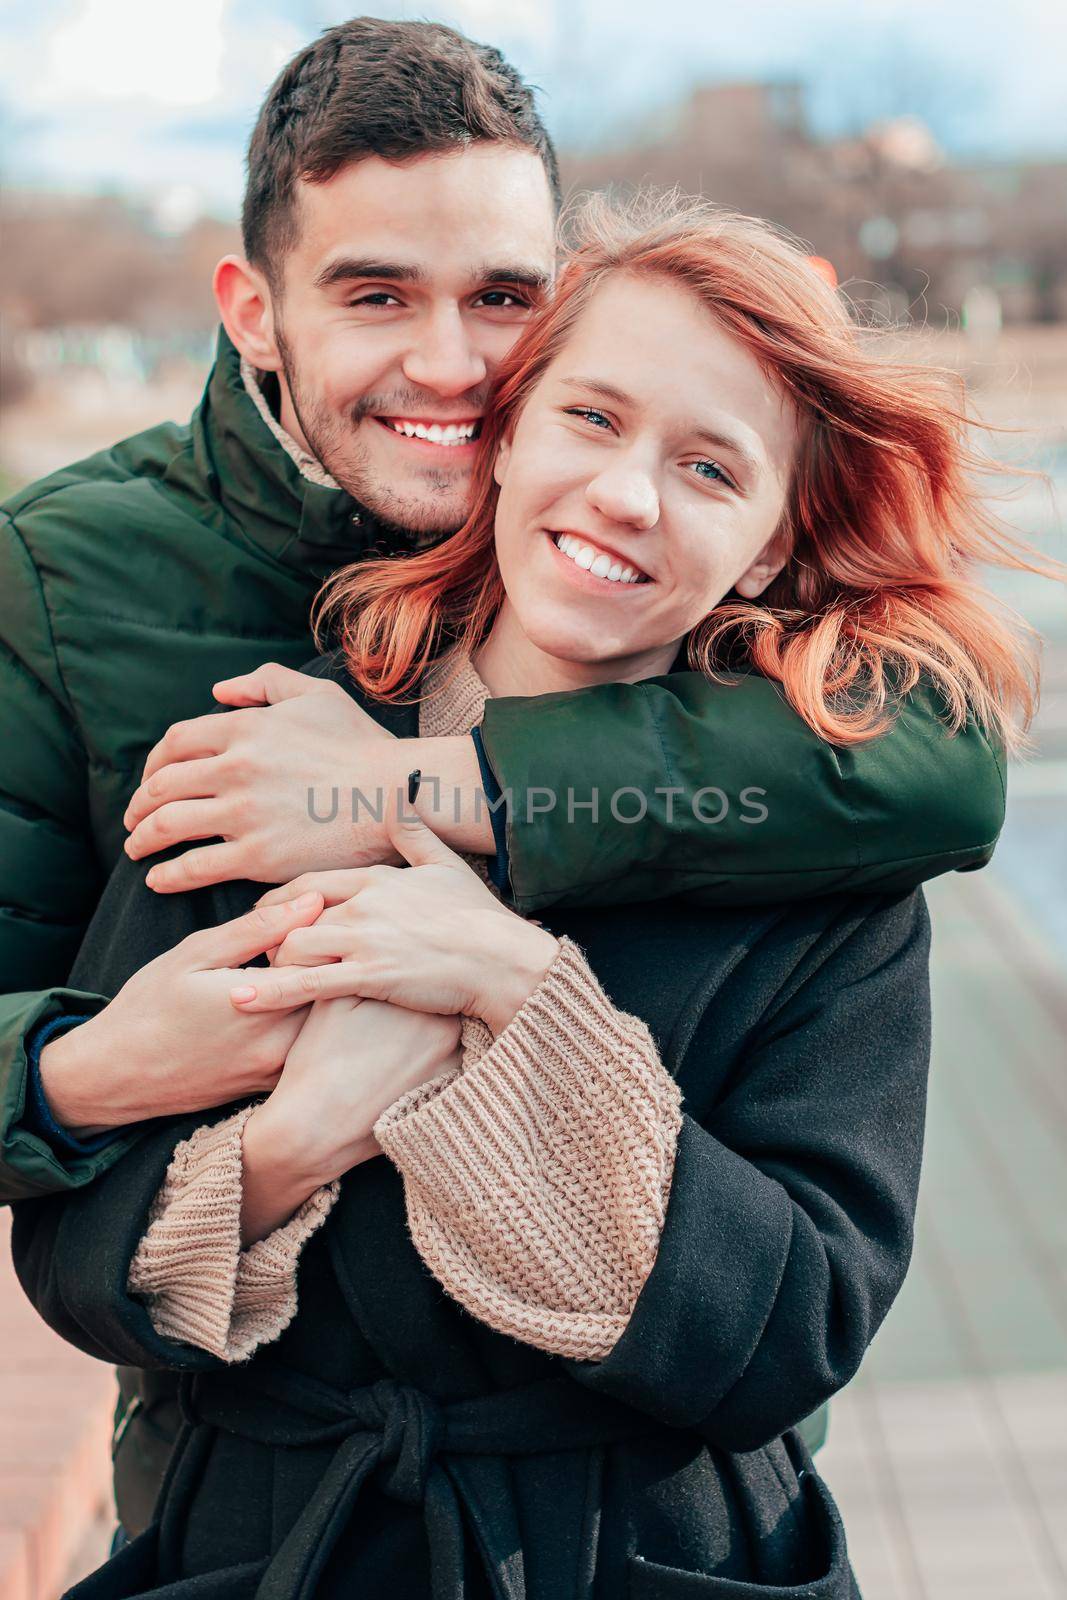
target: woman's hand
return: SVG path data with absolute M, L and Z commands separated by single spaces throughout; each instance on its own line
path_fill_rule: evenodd
M 101 1013 L 45 1045 L 40 1062 L 42 1086 L 54 1117 L 74 1134 L 85 1136 L 146 1119 L 201 1110 L 272 1089 L 300 1028 L 308 1005 L 306 997 L 271 1014 L 241 1018 L 228 999 L 233 986 L 250 976 L 241 965 L 280 943 L 290 931 L 313 920 L 323 908 L 322 896 L 309 892 L 284 904 L 261 907 L 219 926 L 192 934 L 136 972 Z
M 356 994 L 422 1011 L 482 1017 L 499 1034 L 544 977 L 560 948 L 554 936 L 501 904 L 474 871 L 417 817 L 389 818 L 390 840 L 410 865 L 406 868 L 376 867 L 305 876 L 261 899 L 261 907 L 280 905 L 288 893 L 314 888 L 328 903 L 315 925 L 293 931 L 274 953 L 272 975 L 234 991 L 233 1002 L 241 1011 L 262 1011 L 317 999 Z
M 344 997 L 313 1003 L 272 1095 L 254 1110 L 245 1127 L 242 1235 L 245 1245 L 275 1229 L 316 1189 L 381 1151 L 371 1131 L 380 1114 L 410 1089 L 460 1065 L 460 1018 L 427 1014 L 376 1001 Z

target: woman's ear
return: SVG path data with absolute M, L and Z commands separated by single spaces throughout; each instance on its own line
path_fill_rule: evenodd
M 735 590 L 744 597 L 753 599 L 759 596 L 779 574 L 787 563 L 789 551 L 789 537 L 787 528 L 780 528 L 766 544 L 755 559 L 734 583 Z
M 213 287 L 221 319 L 228 335 L 240 354 L 260 371 L 281 371 L 282 364 L 274 334 L 273 308 L 269 287 L 263 274 L 242 257 L 232 254 L 221 260 L 215 270 Z
M 506 439 L 502 439 L 499 445 L 493 468 L 493 476 L 498 487 L 503 487 L 504 479 L 510 454 L 510 442 Z

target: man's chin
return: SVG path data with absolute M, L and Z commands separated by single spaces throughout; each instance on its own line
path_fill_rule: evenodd
M 376 519 L 384 531 L 394 530 L 415 536 L 417 543 L 436 543 L 457 532 L 466 523 L 470 507 L 469 492 L 447 491 L 415 484 L 406 490 L 356 480 L 335 469 L 332 474 L 337 482 Z

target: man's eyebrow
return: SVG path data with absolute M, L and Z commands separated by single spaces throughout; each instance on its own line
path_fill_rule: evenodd
M 488 263 L 475 274 L 476 281 L 482 284 L 495 283 L 506 284 L 524 288 L 532 292 L 543 292 L 551 288 L 552 274 L 544 269 L 523 264 L 513 263 L 504 265 Z
M 429 281 L 429 272 L 419 265 L 345 257 L 328 263 L 314 279 L 316 289 L 327 289 L 339 283 L 362 280 L 395 282 L 422 285 Z M 481 285 L 497 283 L 525 289 L 532 293 L 542 293 L 551 286 L 552 275 L 543 269 L 522 264 L 503 265 L 488 264 L 474 274 L 471 281 Z
M 761 473 L 762 467 L 758 457 L 740 439 L 726 431 L 719 431 L 695 425 L 692 429 L 693 436 L 718 449 L 725 449 L 736 455 L 748 472 L 756 477 Z M 589 377 L 571 376 L 562 381 L 578 386 L 614 405 L 633 408 L 635 404 L 633 397 L 614 386 Z
M 314 281 L 316 288 L 326 289 L 340 282 L 359 280 L 387 281 L 405 283 L 424 283 L 428 276 L 424 268 L 411 264 L 391 263 L 373 259 L 364 259 L 344 257 L 329 263 L 319 272 Z

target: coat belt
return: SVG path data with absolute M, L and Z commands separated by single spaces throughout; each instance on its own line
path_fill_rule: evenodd
M 568 1378 L 552 1378 L 471 1399 L 440 1402 L 415 1386 L 388 1379 L 345 1392 L 296 1373 L 263 1368 L 240 1375 L 206 1373 L 183 1379 L 182 1402 L 189 1420 L 281 1449 L 335 1443 L 336 1450 L 317 1488 L 265 1573 L 255 1600 L 310 1600 L 364 1485 L 372 1477 L 386 1495 L 410 1505 L 422 1505 L 430 1552 L 433 1600 L 464 1600 L 464 1513 L 477 1528 L 479 1553 L 496 1600 L 525 1600 L 525 1586 L 513 1532 L 502 1522 L 497 1495 L 491 1516 L 484 1516 L 461 1457 L 501 1458 L 603 1446 L 661 1431 L 661 1426 L 622 1403 L 587 1390 Z

